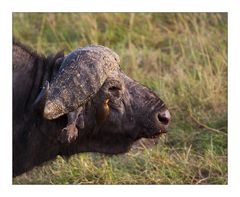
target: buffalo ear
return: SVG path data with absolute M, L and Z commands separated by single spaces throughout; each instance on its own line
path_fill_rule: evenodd
M 64 55 L 63 57 L 58 57 L 60 58 L 56 59 L 55 63 L 55 67 L 58 69 L 59 69 L 64 59 Z
M 58 71 L 61 66 L 61 65 L 64 60 L 64 53 L 65 52 L 61 51 L 55 55 L 53 70 L 53 74 L 52 75 L 53 77 L 52 78 L 56 75 Z
M 48 95 L 49 87 L 49 83 L 50 82 L 46 81 L 42 89 L 39 94 L 35 100 L 33 104 L 33 110 L 37 112 L 40 112 L 42 115 L 45 105 Z

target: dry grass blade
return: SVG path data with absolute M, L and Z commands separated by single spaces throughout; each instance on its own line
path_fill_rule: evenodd
M 198 120 L 191 114 L 190 115 L 190 116 L 195 123 L 201 127 L 213 132 L 214 132 L 221 134 L 226 135 L 228 134 L 220 130 L 213 128 L 210 127 L 202 123 Z

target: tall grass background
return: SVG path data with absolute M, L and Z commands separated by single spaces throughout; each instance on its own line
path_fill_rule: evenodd
M 223 13 L 13 13 L 13 35 L 19 40 L 43 54 L 48 55 L 63 49 L 67 53 L 77 48 L 90 44 L 99 44 L 109 47 L 119 54 L 121 61 L 121 68 L 131 77 L 145 85 L 157 93 L 165 102 L 169 108 L 172 116 L 172 120 L 167 135 L 160 138 L 157 145 L 149 147 L 143 145 L 139 148 L 135 148 L 127 154 L 112 156 L 108 156 L 96 153 L 83 153 L 72 156 L 69 160 L 59 156 L 53 161 L 47 163 L 13 179 L 13 184 L 227 184 L 227 14 Z

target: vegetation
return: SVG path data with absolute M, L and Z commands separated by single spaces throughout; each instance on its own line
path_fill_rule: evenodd
M 47 54 L 56 52 L 62 49 L 67 53 L 76 48 L 90 44 L 100 44 L 115 50 L 120 56 L 122 69 L 131 77 L 152 89 L 165 101 L 171 112 L 172 118 L 168 134 L 160 139 L 158 145 L 148 148 L 135 149 L 124 155 L 108 156 L 96 153 L 85 153 L 76 155 L 67 160 L 59 156 L 56 160 L 46 163 L 42 166 L 13 179 L 13 184 L 227 184 L 227 14 L 211 13 L 47 13 L 43 14 L 13 13 L 13 35 L 21 41 L 36 49 L 39 53 Z

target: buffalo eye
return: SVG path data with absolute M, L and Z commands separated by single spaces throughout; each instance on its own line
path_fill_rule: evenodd
M 122 90 L 121 86 L 115 86 L 115 85 L 110 87 L 109 86 L 108 91 L 111 97 L 114 97 L 115 99 L 121 97 L 121 94 Z
M 110 92 L 119 91 L 122 89 L 119 87 L 113 86 L 112 85 L 109 89 Z

